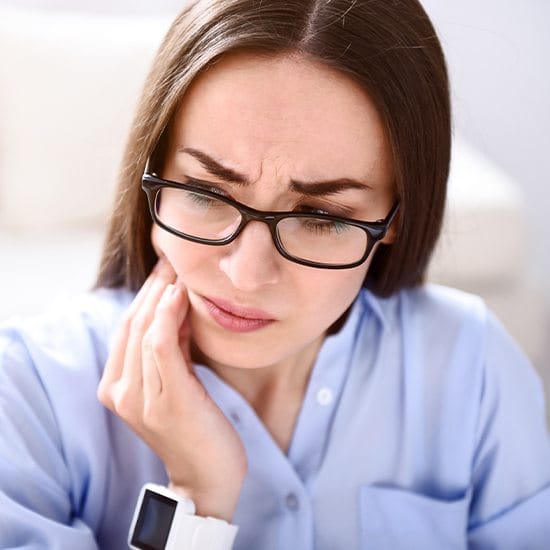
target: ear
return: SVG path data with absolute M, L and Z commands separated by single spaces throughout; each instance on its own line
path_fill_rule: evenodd
M 393 243 L 395 239 L 395 235 L 396 231 L 395 231 L 392 226 L 388 231 L 383 239 L 381 239 L 380 243 L 382 244 L 389 245 L 393 244 Z
M 397 229 L 399 225 L 400 221 L 400 211 L 398 211 L 395 216 L 386 234 L 380 243 L 388 245 L 393 244 L 397 236 Z

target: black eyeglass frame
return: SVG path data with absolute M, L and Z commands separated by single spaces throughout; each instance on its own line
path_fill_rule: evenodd
M 212 191 L 188 184 L 163 179 L 147 171 L 147 166 L 142 179 L 142 188 L 147 195 L 150 213 L 154 222 L 162 228 L 180 238 L 201 244 L 216 246 L 221 246 L 229 244 L 237 238 L 250 221 L 259 221 L 265 223 L 269 227 L 273 242 L 278 252 L 286 259 L 301 265 L 323 269 L 348 269 L 359 266 L 366 261 L 377 242 L 384 238 L 399 209 L 399 201 L 395 202 L 386 218 L 370 222 L 341 217 L 323 213 L 272 211 L 259 211 L 232 199 Z M 296 257 L 288 253 L 284 248 L 277 231 L 277 224 L 282 220 L 288 218 L 313 218 L 352 225 L 360 228 L 367 233 L 367 243 L 365 251 L 361 259 L 349 264 L 331 264 L 321 263 Z M 156 201 L 159 196 L 158 191 L 164 187 L 185 190 L 201 194 L 228 204 L 239 211 L 242 219 L 239 225 L 232 235 L 223 239 L 206 239 L 190 235 L 165 224 L 157 215 Z

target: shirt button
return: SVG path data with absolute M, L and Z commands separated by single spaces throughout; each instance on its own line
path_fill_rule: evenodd
M 293 493 L 289 493 L 286 497 L 285 501 L 286 503 L 287 508 L 293 511 L 294 511 L 298 510 L 299 506 L 299 500 L 297 496 Z
M 324 388 L 319 389 L 316 396 L 317 401 L 319 405 L 325 406 L 329 405 L 333 400 L 333 393 L 331 389 L 327 387 L 322 387 Z
M 239 424 L 241 420 L 239 414 L 236 412 L 234 411 L 230 413 L 230 417 L 232 421 L 233 420 L 234 423 Z

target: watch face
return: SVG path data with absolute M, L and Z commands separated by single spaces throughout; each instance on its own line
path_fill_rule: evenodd
M 136 523 L 132 537 L 131 544 L 138 549 L 149 550 L 163 550 L 165 549 L 173 519 L 176 509 L 177 501 L 146 489 L 143 499 L 141 508 Z

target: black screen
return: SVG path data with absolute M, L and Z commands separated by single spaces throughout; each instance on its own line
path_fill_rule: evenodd
M 156 493 L 146 490 L 144 496 L 142 506 L 136 524 L 131 542 L 133 546 L 145 550 L 164 550 L 166 545 L 172 521 L 177 505 L 177 501 Z

